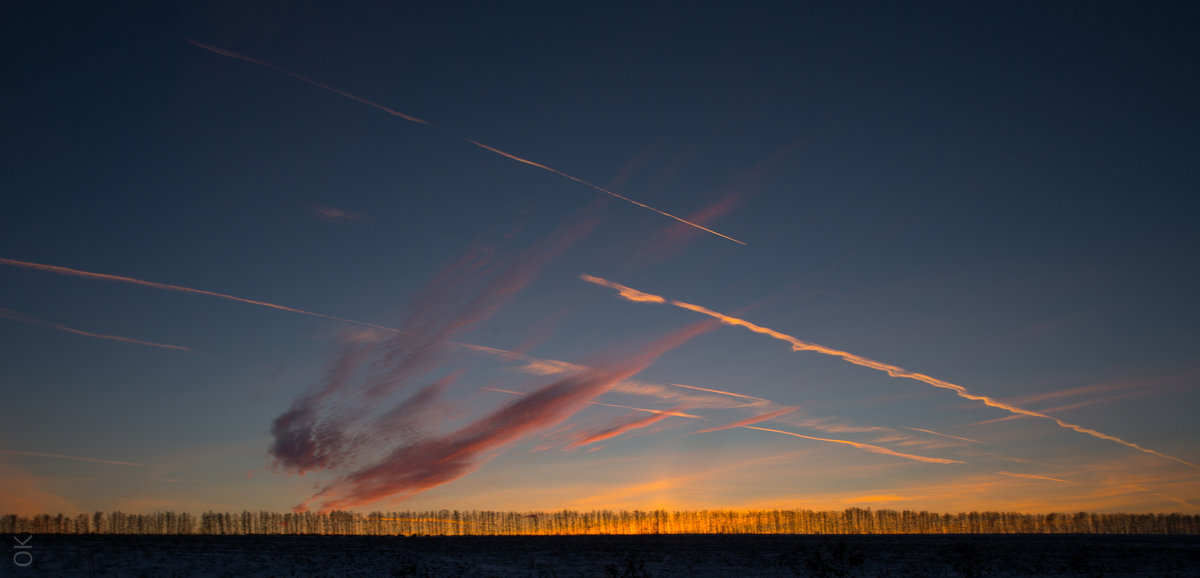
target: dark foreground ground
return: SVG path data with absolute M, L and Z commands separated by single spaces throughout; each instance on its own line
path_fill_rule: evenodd
M 1200 577 L 1200 536 L 1057 536 L 1035 535 L 876 536 L 712 535 L 496 537 L 233 536 L 88 536 L 36 535 L 26 541 L 26 554 L 0 560 L 0 576 L 104 576 L 137 577 L 205 576 L 220 577 L 359 576 L 527 576 L 550 577 L 597 576 L 873 576 L 1017 576 Z

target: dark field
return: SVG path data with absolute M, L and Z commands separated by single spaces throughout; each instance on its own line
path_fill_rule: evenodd
M 272 536 L 139 536 L 35 535 L 28 541 L 31 564 L 23 569 L 6 557 L 0 576 L 118 576 L 122 577 L 217 576 L 243 577 L 332 576 L 800 576 L 1107 576 L 1168 577 L 1200 576 L 1200 536 L 1026 535 L 800 535 L 703 535 L 452 537 Z

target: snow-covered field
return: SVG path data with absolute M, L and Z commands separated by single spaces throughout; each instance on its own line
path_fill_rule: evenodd
M 1200 536 L 1051 536 L 1043 535 L 897 536 L 684 535 L 507 537 L 237 536 L 100 536 L 34 535 L 20 558 L 27 568 L 5 559 L 0 576 L 71 576 L 168 577 L 174 576 L 253 577 L 323 576 L 555 576 L 737 576 L 1013 576 L 1200 577 Z

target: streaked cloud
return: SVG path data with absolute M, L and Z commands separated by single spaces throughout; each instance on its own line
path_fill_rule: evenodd
M 946 438 L 959 440 L 977 444 L 982 444 L 986 445 L 986 442 L 984 442 L 965 437 L 942 433 L 926 429 L 909 427 L 908 429 Z
M 18 322 L 93 338 L 174 350 L 192 352 L 191 348 L 183 346 L 159 343 L 113 335 L 90 332 L 74 328 L 61 324 L 37 319 L 9 309 L 0 308 L 0 318 L 7 319 Z
M 185 37 L 180 37 L 187 42 L 215 54 L 248 62 L 271 69 L 298 80 L 334 93 L 338 95 L 358 102 L 384 112 L 392 116 L 414 123 L 429 125 L 429 122 L 414 116 L 408 115 L 374 102 L 357 96 L 287 70 L 265 61 L 193 40 Z
M 547 171 L 610 196 L 652 211 L 685 224 L 742 245 L 746 243 L 670 213 L 640 202 L 590 182 L 545 165 L 513 154 L 468 138 L 462 138 L 468 143 L 514 161 Z M 182 38 L 187 42 L 215 54 L 248 62 L 274 70 L 293 78 L 377 109 L 396 117 L 418 124 L 436 126 L 426 120 L 399 112 L 387 107 L 282 68 L 269 62 L 186 38 Z
M 763 334 L 790 344 L 793 351 L 811 351 L 840 358 L 850 363 L 884 372 L 893 377 L 906 378 L 922 382 L 938 388 L 950 390 L 960 397 L 1013 413 L 1049 420 L 1064 428 L 1097 438 L 1111 441 L 1141 452 L 1177 462 L 1195 469 L 1200 469 L 1200 465 L 1154 450 L 1106 433 L 1067 422 L 1043 413 L 1024 409 L 989 397 L 969 392 L 965 387 L 847 352 L 803 341 L 789 335 L 734 317 L 728 316 L 698 305 L 672 300 L 671 305 L 696 312 L 716 319 L 727 325 L 741 326 L 753 332 Z M 640 291 L 596 277 L 584 274 L 580 278 L 591 283 L 616 289 L 621 297 L 634 302 L 669 303 L 664 297 Z
M 24 451 L 0 449 L 0 454 L 22 456 L 38 457 L 76 461 L 112 465 L 117 465 L 153 469 L 161 469 L 160 467 L 151 465 L 133 462 L 95 458 L 89 457 L 68 455 L 53 453 Z
M 455 337 L 472 330 L 533 281 L 544 266 L 591 231 L 599 221 L 593 217 L 568 222 L 508 260 L 478 245 L 437 274 L 409 303 L 400 329 L 381 342 L 344 342 L 327 369 L 322 383 L 295 399 L 290 409 L 277 417 L 270 426 L 274 439 L 269 452 L 281 469 L 301 475 L 311 471 L 340 468 L 351 462 L 370 445 L 387 445 L 398 432 L 382 422 L 369 420 L 382 401 L 406 388 L 435 368 L 444 358 Z M 401 405 L 383 413 L 407 412 L 402 401 Z M 445 386 L 426 391 L 431 395 Z M 475 347 L 491 353 L 498 350 Z
M 353 222 L 360 222 L 367 219 L 360 213 L 321 204 L 314 204 L 310 207 L 315 213 L 325 220 L 333 222 L 340 222 L 344 223 Z
M 568 445 L 568 449 L 592 444 L 622 435 L 630 431 L 647 427 L 672 416 L 675 410 L 669 410 L 629 419 L 602 428 L 591 430 L 580 434 L 577 439 Z
M 1080 485 L 1079 483 L 1067 480 L 1052 477 L 1033 474 L 1009 472 L 1005 471 L 998 471 L 997 473 L 1001 475 L 1014 478 L 1035 480 L 1048 481 L 1073 485 Z
M 59 266 L 22 261 L 0 257 L 0 265 L 4 265 L 81 278 L 130 284 L 163 290 L 180 292 L 211 297 L 315 317 L 339 321 L 389 332 L 398 332 L 398 329 L 321 313 L 314 312 L 262 301 L 239 297 L 222 293 L 176 285 L 161 283 L 123 276 L 91 272 Z
M 745 425 L 737 427 L 798 437 L 811 440 L 849 445 L 870 452 L 923 462 L 945 464 L 966 463 L 958 460 L 923 456 L 894 451 L 880 446 L 845 440 L 814 437 L 782 430 Z
M 696 434 L 708 433 L 736 428 L 771 420 L 783 415 L 793 412 L 797 408 L 787 407 L 778 410 L 740 420 L 723 425 L 692 432 Z
M 556 381 L 514 401 L 446 435 L 425 437 L 399 445 L 381 460 L 357 469 L 327 484 L 297 509 L 304 510 L 317 503 L 320 510 L 347 509 L 388 498 L 402 498 L 454 480 L 475 470 L 489 455 L 526 434 L 552 427 L 562 422 L 613 385 L 642 371 L 661 355 L 699 334 L 712 329 L 712 325 L 705 323 L 690 326 L 667 335 L 645 346 L 637 355 L 621 359 Z
M 770 401 L 760 397 L 758 397 L 726 391 L 683 384 L 671 383 L 672 386 L 696 390 L 723 395 L 753 400 L 757 402 L 768 402 Z

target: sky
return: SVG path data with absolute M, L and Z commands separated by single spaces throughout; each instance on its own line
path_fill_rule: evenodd
M 127 7 L 89 3 L 33 3 L 5 10 L 0 120 L 0 513 L 297 510 L 841 508 L 1200 513 L 1200 279 L 1198 70 L 1200 10 L 1187 3 L 664 3 L 204 3 Z

